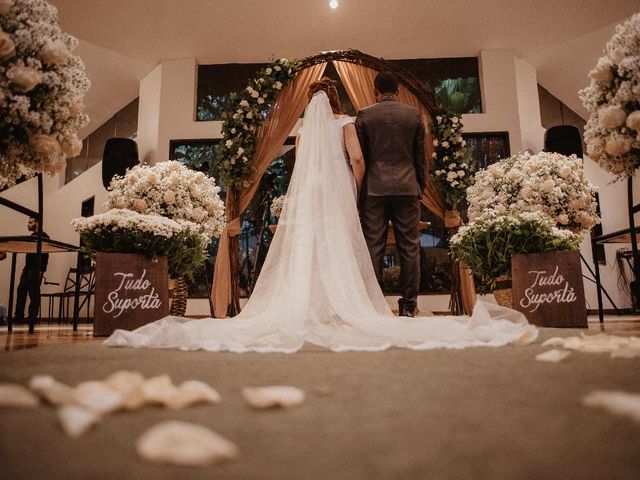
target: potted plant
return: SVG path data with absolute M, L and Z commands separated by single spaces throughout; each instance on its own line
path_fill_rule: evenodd
M 452 256 L 472 271 L 474 275 L 488 291 L 493 291 L 496 300 L 499 304 L 511 307 L 511 258 L 513 254 L 521 254 L 551 252 L 569 250 L 578 250 L 582 239 L 581 235 L 565 229 L 557 228 L 551 218 L 539 212 L 524 212 L 517 215 L 498 216 L 481 218 L 459 229 L 458 233 L 451 238 L 450 245 Z

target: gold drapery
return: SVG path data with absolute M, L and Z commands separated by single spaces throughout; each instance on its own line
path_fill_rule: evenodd
M 232 302 L 231 255 L 238 255 L 237 247 L 231 252 L 231 237 L 236 237 L 240 232 L 240 215 L 246 209 L 260 184 L 260 179 L 282 146 L 292 130 L 308 102 L 307 95 L 308 88 L 312 82 L 320 79 L 327 63 L 321 63 L 300 71 L 283 89 L 278 95 L 266 121 L 259 130 L 256 149 L 253 159 L 255 170 L 250 180 L 250 186 L 246 188 L 239 187 L 237 191 L 229 189 L 226 204 L 227 224 L 221 236 L 216 259 L 212 297 L 214 304 L 214 313 L 217 318 L 225 318 L 229 304 Z

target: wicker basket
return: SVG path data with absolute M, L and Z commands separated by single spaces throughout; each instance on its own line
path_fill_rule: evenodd
M 495 289 L 493 290 L 493 294 L 497 304 L 503 306 L 511 308 L 513 307 L 513 298 L 511 284 L 511 275 L 502 275 L 496 278 L 497 285 Z

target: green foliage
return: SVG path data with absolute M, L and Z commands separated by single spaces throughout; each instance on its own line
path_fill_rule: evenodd
M 478 220 L 461 229 L 452 239 L 450 244 L 452 256 L 470 269 L 481 282 L 493 289 L 496 283 L 495 279 L 500 276 L 511 273 L 511 255 L 566 250 L 576 250 L 580 247 L 581 236 L 567 231 L 561 231 L 556 228 L 551 220 L 545 217 L 538 216 L 538 218 L 506 217 L 490 220 Z

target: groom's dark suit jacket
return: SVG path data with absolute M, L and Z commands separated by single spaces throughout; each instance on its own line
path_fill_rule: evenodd
M 372 196 L 420 196 L 425 186 L 425 168 L 424 145 L 425 128 L 419 110 L 392 99 L 383 99 L 382 101 L 360 111 L 355 122 L 357 132 L 363 152 L 366 166 L 364 195 Z

